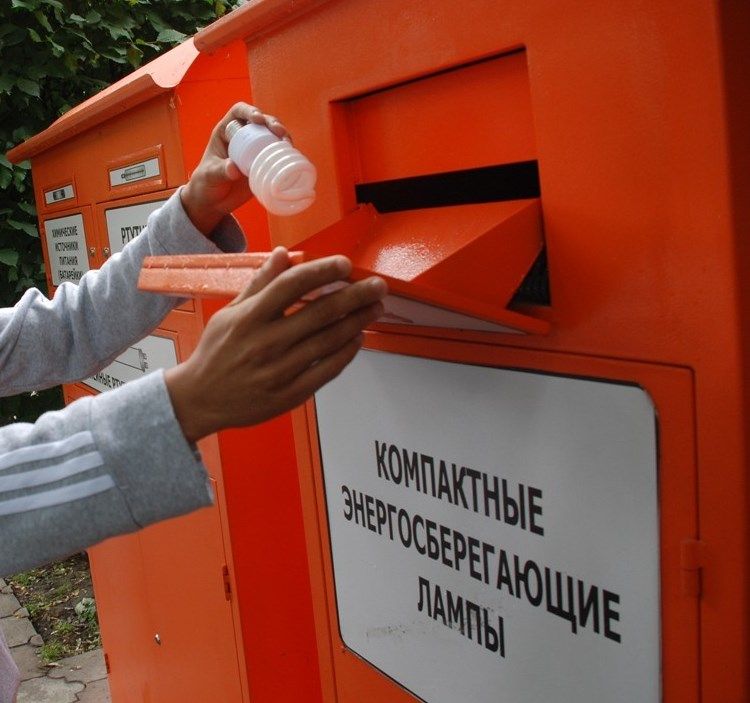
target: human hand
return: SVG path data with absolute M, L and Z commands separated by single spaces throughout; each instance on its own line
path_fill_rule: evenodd
M 361 346 L 363 329 L 383 314 L 382 299 L 387 291 L 385 281 L 376 277 L 353 283 L 311 302 L 292 314 L 285 315 L 285 311 L 304 296 L 322 287 L 346 279 L 351 272 L 351 262 L 343 256 L 332 256 L 291 267 L 286 249 L 277 248 L 245 291 L 211 318 L 195 351 L 187 361 L 167 371 L 165 378 L 176 416 L 188 441 L 192 442 L 221 429 L 260 423 L 298 406 L 323 385 L 337 376 L 352 359 Z
M 253 196 L 247 179 L 228 157 L 228 144 L 225 133 L 228 123 L 235 119 L 264 125 L 280 138 L 288 138 L 288 133 L 285 127 L 275 118 L 246 103 L 236 103 L 214 128 L 201 161 L 191 176 L 189 182 L 181 191 L 181 199 L 187 215 L 199 231 L 207 235 L 214 229 L 225 215 L 230 213 Z

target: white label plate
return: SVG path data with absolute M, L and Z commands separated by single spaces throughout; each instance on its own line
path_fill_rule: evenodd
M 649 395 L 637 387 L 607 382 L 458 364 L 373 352 L 361 352 L 343 374 L 315 395 L 328 512 L 340 632 L 346 646 L 427 703 L 585 703 L 657 703 L 660 699 L 660 632 L 656 417 Z M 390 539 L 387 522 L 378 529 L 377 500 L 404 510 L 414 526 L 414 515 L 450 529 L 452 545 L 456 530 L 496 549 L 474 565 L 478 579 L 471 576 L 466 557 L 456 569 L 402 544 L 395 516 L 394 539 Z M 591 611 L 584 627 L 548 611 L 545 596 L 537 607 L 527 596 L 521 582 L 521 598 L 497 585 L 501 549 L 508 556 L 511 581 L 515 573 L 513 555 L 536 564 L 544 581 L 544 567 L 550 568 L 552 605 L 557 604 L 556 572 L 560 574 L 564 607 L 568 607 L 567 578 L 573 579 L 575 612 L 579 611 L 577 588 L 580 579 L 586 598 L 597 586 L 598 634 Z M 432 456 L 438 485 L 440 460 L 479 472 L 478 512 L 474 512 L 470 478 L 464 477 L 468 509 L 455 489 L 438 499 L 429 492 L 428 461 L 422 490 L 384 478 L 389 456 L 379 470 L 378 447 L 395 447 L 394 466 L 398 475 L 397 454 Z M 452 628 L 443 623 L 440 612 L 418 608 L 420 578 L 440 587 L 445 608 L 447 591 L 486 610 L 496 631 L 503 620 L 504 657 L 458 631 L 457 615 Z M 483 478 L 492 489 L 494 477 L 506 480 L 511 495 L 518 497 L 519 484 L 534 489 L 535 532 L 530 530 L 531 500 L 526 505 L 527 530 L 495 517 L 492 499 L 489 518 L 484 514 Z M 372 498 L 370 519 L 366 497 L 360 519 L 345 499 L 343 486 Z M 610 637 L 604 637 L 604 590 L 617 595 L 619 603 L 608 598 Z M 424 524 L 416 530 L 425 547 Z M 455 559 L 454 547 L 440 554 Z
M 159 159 L 155 157 L 154 158 L 131 164 L 120 168 L 109 170 L 110 186 L 113 187 L 121 186 L 160 175 L 160 168 Z
M 78 283 L 83 274 L 89 270 L 89 265 L 83 218 L 81 213 L 64 217 L 45 220 L 44 224 L 53 285 L 57 286 L 64 281 Z
M 125 245 L 137 237 L 145 227 L 149 216 L 166 202 L 166 198 L 156 201 L 129 206 L 110 209 L 105 212 L 110 250 L 112 254 L 122 251 Z
M 86 379 L 82 382 L 94 389 L 102 392 L 116 388 L 130 381 L 138 379 L 160 368 L 165 369 L 178 364 L 176 344 L 172 339 L 150 335 L 130 347 L 118 357 L 114 362 L 92 377 Z
M 74 188 L 72 184 L 69 184 L 53 189 L 44 192 L 45 201 L 47 205 L 57 204 L 74 198 L 75 196 Z

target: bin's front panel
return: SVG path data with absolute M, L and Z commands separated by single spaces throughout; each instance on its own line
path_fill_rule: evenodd
M 264 108 L 283 117 L 300 146 L 318 167 L 318 200 L 296 218 L 272 220 L 273 243 L 296 243 L 330 225 L 353 207 L 359 177 L 400 176 L 394 142 L 383 145 L 384 160 L 362 165 L 378 145 L 369 135 L 388 135 L 393 116 L 410 115 L 417 82 L 525 49 L 528 72 L 531 115 L 540 185 L 552 305 L 532 310 L 552 323 L 550 336 L 508 337 L 491 343 L 689 368 L 695 375 L 694 421 L 700 495 L 700 536 L 710 554 L 702 575 L 701 620 L 701 677 L 693 683 L 705 701 L 745 700 L 750 690 L 750 532 L 748 518 L 748 399 L 744 379 L 749 358 L 740 302 L 748 293 L 747 257 L 740 256 L 747 238 L 738 223 L 745 210 L 730 201 L 746 182 L 747 170 L 728 148 L 738 137 L 728 130 L 727 115 L 735 121 L 747 104 L 747 86 L 736 81 L 742 62 L 734 60 L 744 24 L 730 22 L 736 4 L 691 0 L 676 13 L 672 0 L 572 3 L 543 0 L 476 0 L 470 3 L 408 0 L 332 0 L 289 22 L 281 23 L 248 44 L 254 97 Z M 473 131 L 473 116 L 494 102 L 463 95 L 452 144 L 466 145 L 465 154 L 486 137 L 485 130 Z M 446 147 L 435 139 L 433 153 L 425 152 L 423 174 L 441 166 Z M 356 100 L 362 109 L 387 109 L 386 119 L 341 109 Z M 378 93 L 393 90 L 404 111 Z M 498 90 L 497 79 L 486 83 L 487 94 Z M 419 131 L 420 123 L 407 122 L 403 129 Z M 432 94 L 422 101 L 429 113 Z M 665 674 L 665 697 L 671 679 Z
M 586 360 L 572 365 L 555 358 L 520 362 L 505 350 L 431 341 L 418 351 L 443 360 L 364 351 L 339 378 L 316 394 L 313 463 L 322 476 L 316 489 L 338 701 L 410 700 L 395 684 L 428 703 L 496 701 L 499 689 L 514 703 L 553 699 L 564 703 L 681 700 L 694 701 L 697 664 L 697 599 L 682 594 L 676 554 L 681 540 L 695 536 L 694 461 L 674 433 L 680 419 L 690 423 L 691 379 L 685 370 Z M 404 350 L 405 339 L 392 343 L 379 334 L 377 343 L 389 351 Z
M 225 589 L 227 561 L 222 530 L 221 504 L 213 507 L 148 527 L 137 534 L 109 540 L 91 550 L 91 560 L 105 648 L 110 656 L 112 688 L 115 703 L 139 703 L 146 701 L 165 703 L 216 699 L 228 703 L 243 701 L 232 606 Z M 158 370 L 176 365 L 194 349 L 203 326 L 200 313 L 176 310 L 150 335 L 129 347 L 111 364 L 73 389 L 80 395 L 83 389 L 105 392 Z M 221 476 L 216 438 L 208 438 L 199 445 L 217 495 Z
M 227 595 L 225 570 L 228 564 L 222 531 L 222 505 L 218 500 L 214 506 L 174 519 L 149 526 L 140 533 L 141 548 L 146 569 L 145 578 L 147 598 L 145 602 L 154 629 L 145 645 L 153 651 L 149 689 L 153 703 L 179 703 L 190 700 L 215 700 L 230 703 L 239 703 L 242 699 L 238 655 L 232 604 Z M 177 362 L 187 358 L 196 346 L 202 329 L 202 316 L 198 313 L 174 311 L 154 333 L 154 339 L 163 340 L 163 353 L 169 355 L 172 342 Z M 215 437 L 209 437 L 198 443 L 216 495 L 222 478 Z

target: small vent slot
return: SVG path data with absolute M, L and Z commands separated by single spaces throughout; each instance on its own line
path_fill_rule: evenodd
M 486 167 L 360 184 L 356 186 L 357 203 L 371 203 L 381 213 L 427 208 L 535 198 L 540 196 L 538 162 L 534 160 Z

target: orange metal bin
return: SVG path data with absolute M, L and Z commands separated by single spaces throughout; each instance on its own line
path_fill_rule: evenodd
M 393 282 L 388 316 L 367 335 L 366 349 L 345 373 L 294 415 L 294 447 L 284 418 L 260 431 L 228 433 L 219 440 L 250 690 L 257 700 L 392 701 L 575 701 L 745 701 L 750 693 L 750 607 L 745 316 L 748 172 L 746 53 L 750 8 L 739 3 L 692 0 L 677 9 L 670 1 L 562 4 L 541 0 L 451 2 L 406 0 L 255 0 L 196 35 L 195 46 L 208 61 L 231 49 L 236 66 L 249 65 L 254 100 L 284 120 L 319 171 L 318 201 L 294 219 L 270 218 L 270 240 L 315 256 L 341 250 L 352 256 L 359 276 L 374 270 Z M 298 465 L 306 550 L 302 550 L 297 490 L 277 466 Z M 262 467 L 250 482 L 225 468 L 249 463 Z M 63 191 L 70 174 L 57 173 L 47 188 Z M 308 618 L 311 594 L 317 647 Z
M 147 528 L 139 533 L 107 541 L 89 551 L 113 702 L 249 701 L 252 676 L 272 658 L 298 671 L 308 687 L 318 689 L 314 629 L 290 419 L 287 415 L 261 427 L 208 438 L 199 445 L 218 497 L 215 508 Z M 149 215 L 182 184 L 199 161 L 214 125 L 235 101 L 250 99 L 244 44 L 238 41 L 210 55 L 198 53 L 191 39 L 76 108 L 8 154 L 13 160 L 31 159 L 50 290 L 64 280 L 76 281 L 88 269 L 97 267 L 140 233 Z M 86 393 L 105 391 L 155 368 L 170 366 L 189 356 L 215 306 L 189 300 L 168 316 L 153 334 L 133 346 L 101 373 L 64 389 L 68 403 Z M 236 213 L 254 249 L 269 248 L 266 214 L 253 202 Z M 243 594 L 258 592 L 258 583 L 285 612 L 272 618 Z M 273 584 L 279 572 L 286 574 L 282 585 Z M 254 650 L 264 652 L 259 662 L 251 657 Z
M 271 218 L 271 240 L 314 256 L 345 250 L 360 270 L 382 273 L 398 283 L 387 317 L 367 336 L 365 353 L 294 417 L 324 701 L 541 701 L 745 701 L 750 694 L 750 611 L 747 431 L 746 254 L 748 151 L 745 133 L 748 6 L 730 2 L 558 3 L 541 0 L 450 2 L 339 0 L 289 3 L 259 0 L 198 33 L 195 46 L 209 53 L 236 39 L 245 40 L 255 100 L 288 121 L 319 172 L 318 201 L 296 218 Z M 475 504 L 461 492 L 461 477 L 470 476 Z

